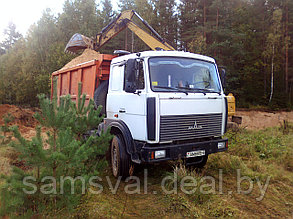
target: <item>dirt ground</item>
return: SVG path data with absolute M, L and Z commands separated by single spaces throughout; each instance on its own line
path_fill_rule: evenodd
M 269 127 L 281 126 L 284 122 L 284 120 L 293 123 L 293 111 L 289 112 L 283 111 L 273 112 L 269 112 L 257 110 L 236 109 L 236 116 L 242 116 L 242 122 L 241 127 L 251 130 L 255 130 L 262 129 Z M 14 117 L 14 121 L 12 124 L 18 125 L 20 131 L 24 136 L 26 138 L 30 138 L 35 135 L 35 127 L 38 123 L 32 116 L 39 110 L 36 108 L 24 108 L 14 105 L 2 104 L 0 107 L 0 125 L 3 125 L 3 119 L 6 114 L 9 113 Z
M 173 167 L 169 166 L 159 168 L 155 165 L 148 167 L 149 180 L 147 183 L 150 193 L 146 195 L 142 194 L 125 195 L 123 185 L 120 189 L 118 193 L 114 195 L 107 190 L 107 184 L 104 185 L 106 191 L 98 195 L 94 195 L 84 198 L 86 199 L 78 209 L 79 215 L 89 215 L 89 218 L 135 218 L 139 217 L 146 218 L 146 216 L 155 218 L 160 215 L 164 218 L 187 218 L 182 216 L 180 212 L 207 215 L 229 217 L 236 215 L 241 215 L 245 218 L 250 218 L 253 216 L 257 218 L 275 217 L 284 218 L 292 213 L 292 178 L 292 174 L 286 169 L 282 170 L 282 165 L 278 165 L 270 160 L 267 164 L 264 160 L 254 157 L 250 160 L 242 159 L 250 165 L 254 165 L 250 168 L 260 168 L 260 172 L 264 169 L 263 173 L 255 172 L 252 174 L 265 174 L 260 176 L 273 175 L 269 189 L 263 202 L 256 202 L 254 198 L 259 196 L 259 192 L 256 185 L 252 193 L 248 195 L 239 194 L 234 191 L 237 179 L 233 174 L 225 173 L 223 178 L 224 194 L 215 194 L 211 200 L 211 205 L 207 202 L 197 207 L 192 205 L 193 201 L 184 196 L 167 196 L 160 192 L 161 187 L 160 180 L 167 172 L 171 172 Z M 242 117 L 242 127 L 252 130 L 261 129 L 274 126 L 279 126 L 286 120 L 293 123 L 293 112 L 269 112 L 253 110 L 243 110 L 239 109 L 236 115 Z M 17 106 L 4 104 L 0 106 L 0 125 L 3 125 L 3 118 L 8 112 L 15 118 L 11 124 L 17 124 L 20 131 L 26 139 L 35 136 L 35 127 L 38 123 L 32 116 L 39 110 L 36 108 L 22 108 Z M 243 158 L 238 156 L 237 150 L 230 150 L 222 159 L 223 154 L 216 154 L 210 157 L 208 165 L 199 176 L 213 176 L 217 180 L 218 174 L 217 169 L 229 168 L 233 167 L 238 168 L 238 161 Z M 0 173 L 8 174 L 12 165 L 20 167 L 27 167 L 22 163 L 15 163 L 16 157 L 12 150 L 7 147 L 0 147 Z M 106 169 L 105 175 L 111 175 L 110 169 Z M 239 142 L 245 149 L 249 145 Z M 140 172 L 139 178 L 144 182 L 142 178 L 143 172 Z M 174 206 L 178 209 L 176 211 L 172 210 Z M 152 208 L 145 208 L 145 206 L 152 206 Z M 277 172 L 275 176 L 271 172 Z M 227 160 L 227 162 L 221 162 Z
M 293 111 L 289 112 L 284 111 L 272 112 L 268 112 L 256 110 L 251 110 L 239 109 L 237 110 L 236 111 L 236 116 L 241 116 L 242 118 L 242 122 L 241 127 L 246 128 L 250 130 L 256 130 L 263 129 L 269 127 L 281 126 L 284 122 L 284 120 L 289 121 L 287 122 L 293 123 Z
M 18 126 L 21 133 L 25 138 L 29 139 L 34 136 L 35 136 L 35 128 L 38 123 L 36 119 L 32 116 L 39 110 L 36 108 L 23 108 L 18 106 L 5 104 L 1 104 L 3 105 L 0 105 L 0 125 L 4 125 L 4 117 L 8 115 L 10 112 L 11 116 L 12 114 L 13 120 L 9 125 L 16 125 Z

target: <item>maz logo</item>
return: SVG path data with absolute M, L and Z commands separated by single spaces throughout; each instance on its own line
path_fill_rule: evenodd
M 196 121 L 195 121 L 193 126 L 189 126 L 188 129 L 189 130 L 196 130 L 204 128 L 203 127 L 199 125 L 197 125 Z

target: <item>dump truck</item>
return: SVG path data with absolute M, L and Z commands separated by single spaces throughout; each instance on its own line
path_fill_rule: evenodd
M 103 123 L 97 124 L 98 134 L 109 129 L 114 136 L 110 145 L 111 168 L 115 177 L 126 177 L 132 174 L 135 165 L 182 159 L 186 165 L 201 167 L 205 165 L 210 154 L 228 150 L 228 139 L 223 137 L 226 131 L 228 114 L 228 102 L 224 92 L 225 71 L 219 71 L 214 58 L 182 51 L 156 49 L 166 44 L 160 39 L 156 39 L 156 48 L 151 51 L 130 53 L 123 51 L 118 51 L 113 54 L 101 54 L 94 60 L 79 64 L 70 68 L 57 71 L 52 74 L 53 78 L 57 77 L 57 97 L 70 94 L 73 99 L 77 98 L 78 90 L 78 83 L 82 81 L 82 93 L 86 93 L 86 100 L 93 98 L 96 105 L 102 105 L 102 109 L 105 116 Z M 80 35 L 76 35 L 66 48 L 73 51 L 82 48 L 89 48 Z M 78 46 L 76 39 L 83 41 Z M 95 41 L 91 40 L 90 45 Z

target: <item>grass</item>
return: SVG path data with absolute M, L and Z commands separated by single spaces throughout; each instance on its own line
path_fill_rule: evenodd
M 104 190 L 99 194 L 87 193 L 74 213 L 69 213 L 65 210 L 60 212 L 60 217 L 93 218 L 155 218 L 159 217 L 166 218 L 212 218 L 216 217 L 223 218 L 251 218 L 270 217 L 291 218 L 293 213 L 293 129 L 291 124 L 285 129 L 276 127 L 258 131 L 249 131 L 242 129 L 231 131 L 226 134 L 229 139 L 229 151 L 210 155 L 207 165 L 202 170 L 187 169 L 179 162 L 169 162 L 158 165 L 151 165 L 140 167 L 136 174 L 141 184 L 136 184 L 136 180 L 129 182 L 121 181 L 115 195 L 111 192 L 106 176 L 110 176 L 110 180 L 114 188 L 117 181 L 112 176 L 109 168 L 105 169 L 100 183 Z M 0 150 L 0 172 L 10 168 L 7 159 L 12 159 L 13 153 L 7 145 L 1 145 Z M 240 177 L 250 177 L 253 187 L 248 194 L 243 194 L 249 189 L 250 183 L 246 178 L 242 178 L 239 192 L 236 185 Z M 164 186 L 171 194 L 166 194 L 162 189 L 161 185 L 163 177 L 169 177 Z M 125 189 L 128 185 L 133 191 L 139 188 L 139 194 L 126 194 Z M 147 169 L 147 182 L 144 181 L 144 169 Z M 180 185 L 184 187 L 190 194 L 182 192 Z M 177 194 L 169 191 L 177 187 Z M 48 215 L 56 217 L 54 213 L 48 212 Z M 147 194 L 144 194 L 145 185 L 147 185 Z M 267 182 L 267 190 L 260 190 L 265 188 Z M 222 185 L 219 183 L 222 177 Z
M 14 158 L 15 160 L 17 156 L 14 155 L 16 155 L 14 150 L 6 144 L 0 144 L 0 175 L 3 174 L 8 175 L 10 173 L 11 167 L 11 163 Z
M 275 127 L 259 131 L 249 131 L 242 129 L 227 133 L 227 137 L 230 139 L 228 152 L 210 155 L 206 167 L 201 170 L 187 169 L 179 163 L 169 163 L 158 166 L 145 166 L 148 170 L 148 194 L 137 194 L 127 195 L 122 188 L 129 184 L 122 182 L 116 194 L 112 194 L 107 188 L 99 195 L 87 194 L 76 213 L 79 217 L 100 218 L 110 218 L 114 217 L 127 218 L 141 217 L 183 218 L 187 217 L 196 218 L 210 218 L 217 217 L 224 218 L 229 217 L 233 218 L 242 217 L 246 218 L 273 217 L 289 218 L 293 216 L 293 138 L 293 131 L 292 127 L 285 132 L 280 128 Z M 165 194 L 161 187 L 161 180 L 167 176 L 172 177 L 177 176 L 178 194 Z M 189 176 L 196 180 L 197 185 L 188 189 L 197 188 L 192 194 L 183 193 L 180 188 L 182 178 Z M 249 181 L 242 179 L 240 190 L 237 190 L 237 170 L 241 173 L 238 178 L 246 176 L 251 178 L 254 187 L 249 194 L 242 194 L 249 189 Z M 165 188 L 170 189 L 174 188 L 174 182 L 170 181 Z M 143 171 L 139 171 L 137 175 L 143 183 Z M 218 181 L 222 176 L 222 193 L 219 192 L 220 186 Z M 263 195 L 259 186 L 263 189 L 267 181 L 268 185 Z M 199 189 L 210 191 L 210 194 L 203 194 Z M 191 181 L 187 179 L 182 185 L 190 185 Z M 214 178 L 215 193 L 212 189 L 213 185 Z M 112 174 L 107 170 L 106 175 Z M 108 185 L 103 181 L 105 188 Z M 140 185 L 142 191 L 144 185 Z
M 246 217 L 293 217 L 293 170 L 292 166 L 293 148 L 293 137 L 292 128 L 285 134 L 281 128 L 275 127 L 260 131 L 251 131 L 241 130 L 237 132 L 230 132 L 226 135 L 231 139 L 230 143 L 229 152 L 223 155 L 217 154 L 210 156 L 209 162 L 205 169 L 205 174 L 214 175 L 216 169 L 223 169 L 223 174 L 225 175 L 223 184 L 226 184 L 227 190 L 231 191 L 233 185 L 237 179 L 235 172 L 237 169 L 241 169 L 241 175 L 245 175 L 253 179 L 254 187 L 251 193 L 248 195 L 239 194 L 234 192 L 230 197 L 227 206 L 236 209 L 235 214 L 240 213 Z M 262 201 L 256 201 L 260 194 L 257 184 L 257 178 L 263 186 L 270 176 L 269 186 Z M 222 204 L 223 200 L 218 200 L 215 204 Z M 220 197 L 224 199 L 225 195 Z
M 6 175 L 10 174 L 12 167 L 11 165 L 13 160 L 16 159 L 17 156 L 15 152 L 12 148 L 8 146 L 8 142 L 4 142 L 0 143 L 0 189 L 4 182 L 2 178 L 1 180 L 1 174 Z M 1 205 L 1 196 L 0 198 L 0 207 Z

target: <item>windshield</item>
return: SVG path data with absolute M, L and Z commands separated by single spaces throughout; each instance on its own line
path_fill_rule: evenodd
M 203 93 L 214 92 L 218 93 L 221 91 L 216 71 L 215 64 L 207 62 L 189 58 L 173 57 L 155 57 L 149 59 L 150 76 L 151 82 L 151 87 L 153 91 L 166 91 L 173 92 L 177 90 L 183 90 L 186 92 L 205 92 Z

